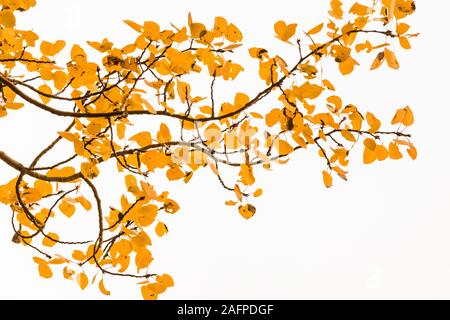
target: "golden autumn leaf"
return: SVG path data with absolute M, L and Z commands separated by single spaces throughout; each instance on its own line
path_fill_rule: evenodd
M 253 217 L 256 212 L 256 208 L 252 205 L 251 204 L 247 204 L 245 205 L 240 205 L 238 209 L 239 212 L 242 217 L 246 219 L 251 219 L 249 218 Z
M 157 299 L 158 295 L 147 285 L 143 285 L 142 287 L 141 285 L 141 294 L 144 300 L 153 300 Z
M 405 107 L 397 110 L 391 122 L 391 124 L 398 124 L 400 123 L 406 126 L 411 126 L 414 122 L 414 116 L 412 111 L 409 106 Z
M 83 290 L 86 288 L 89 282 L 87 275 L 83 272 L 76 274 L 76 281 L 79 287 Z
M 49 264 L 43 263 L 39 263 L 38 266 L 38 271 L 41 277 L 46 278 L 50 278 L 53 276 L 53 272 L 52 271 L 48 265 Z
M 370 127 L 369 130 L 370 133 L 374 133 L 378 131 L 381 126 L 381 121 L 374 116 L 373 113 L 369 112 L 367 112 L 366 115 L 366 120 Z
M 44 94 L 42 94 L 41 93 L 40 97 L 43 103 L 46 104 L 50 102 L 50 100 L 52 99 L 45 95 L 42 95 L 45 94 L 50 95 L 52 94 L 52 90 L 49 86 L 44 84 L 39 87 L 38 90 Z
M 175 166 L 175 167 L 170 168 L 166 171 L 166 175 L 169 181 L 170 180 L 177 180 L 181 179 L 185 177 L 185 173 L 184 172 L 179 166 Z
M 323 181 L 324 185 L 328 188 L 330 188 L 332 185 L 333 180 L 331 174 L 328 172 L 324 170 L 322 172 L 323 177 Z
M 253 167 L 249 165 L 245 164 L 243 164 L 242 163 L 240 172 L 239 174 L 241 178 L 240 182 L 241 181 L 244 185 L 250 185 L 254 184 L 255 180 L 253 173 Z
M 57 242 L 55 242 L 55 240 L 57 241 L 59 240 L 59 236 L 56 233 L 50 232 L 47 235 L 47 237 L 44 237 L 42 244 L 45 246 L 49 247 L 53 247 Z
M 316 26 L 310 29 L 307 33 L 309 35 L 313 35 L 319 33 L 322 29 L 324 24 L 322 23 L 321 23 Z
M 1 11 L 0 12 L 0 24 L 1 24 L 6 28 L 12 28 L 14 27 L 16 23 L 16 19 L 12 10 L 4 9 Z
M 254 191 L 253 195 L 254 197 L 258 197 L 262 195 L 263 193 L 263 189 L 259 188 L 258 189 Z
M 135 22 L 134 22 L 130 20 L 124 20 L 123 22 L 127 24 L 129 26 L 134 30 L 137 32 L 142 32 L 143 27 Z
M 158 142 L 162 143 L 169 142 L 171 139 L 171 134 L 169 129 L 167 125 L 163 123 L 161 123 L 160 128 L 157 134 L 157 138 Z
M 156 226 L 155 225 L 155 230 L 156 234 L 160 237 L 164 236 L 168 231 L 167 226 L 162 222 L 158 222 Z
M 397 144 L 391 142 L 389 145 L 389 155 L 390 159 L 392 159 L 397 160 L 402 158 L 402 156 L 401 152 L 400 152 Z
M 374 162 L 377 158 L 377 154 L 375 150 L 371 150 L 370 148 L 366 147 L 365 146 L 363 153 L 363 163 L 365 164 L 369 164 Z
M 65 215 L 69 218 L 74 214 L 76 209 L 74 205 L 67 201 L 62 201 L 58 206 L 59 210 Z
M 410 145 L 407 150 L 408 153 L 411 158 L 411 159 L 415 160 L 417 157 L 417 152 L 416 148 L 412 145 Z
M 146 131 L 143 131 L 130 137 L 129 140 L 135 141 L 140 147 L 144 147 L 150 145 L 152 142 L 152 138 L 150 132 Z
M 90 179 L 92 179 L 98 176 L 100 172 L 95 163 L 91 162 L 85 162 L 81 164 L 81 172 L 83 175 L 84 176 Z
M 294 149 L 287 141 L 279 139 L 275 145 L 280 155 L 287 155 L 293 152 L 294 150 Z
M 153 259 L 150 251 L 145 248 L 140 248 L 137 252 L 136 254 L 135 261 L 136 266 L 138 270 L 149 266 Z
M 331 17 L 338 19 L 342 19 L 343 17 L 342 2 L 338 0 L 331 0 L 330 3 L 331 10 L 329 11 L 328 11 Z
M 99 290 L 105 295 L 109 296 L 111 294 L 110 291 L 107 290 L 104 285 L 104 281 L 102 278 L 99 282 Z
M 164 285 L 165 288 L 174 286 L 174 281 L 172 277 L 170 275 L 166 274 L 161 274 L 156 277 L 156 281 Z
M 40 46 L 40 50 L 43 55 L 49 56 L 53 56 L 60 52 L 65 46 L 66 42 L 62 40 L 58 40 L 54 43 L 52 43 L 47 41 L 43 41 Z
M 388 66 L 393 69 L 399 69 L 400 66 L 398 61 L 393 51 L 392 51 L 387 48 L 385 48 L 384 51 L 384 55 L 386 59 Z
M 279 21 L 274 24 L 274 28 L 276 35 L 277 38 L 285 42 L 288 42 L 291 37 L 296 33 L 297 24 L 295 23 L 291 24 L 287 24 L 283 21 Z
M 385 53 L 382 51 L 378 53 L 373 62 L 371 66 L 370 70 L 374 70 L 380 67 L 382 63 L 385 59 Z
M 376 158 L 378 161 L 382 161 L 386 159 L 389 155 L 389 153 L 387 149 L 382 145 L 377 145 L 375 149 Z

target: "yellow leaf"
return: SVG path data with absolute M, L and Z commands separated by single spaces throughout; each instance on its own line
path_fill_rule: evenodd
M 376 158 L 378 161 L 382 161 L 386 159 L 389 155 L 389 153 L 387 149 L 382 145 L 377 145 L 375 150 Z
M 137 252 L 136 254 L 135 261 L 136 266 L 139 272 L 140 269 L 148 267 L 152 261 L 153 260 L 151 252 L 148 249 L 144 248 L 140 248 Z
M 366 147 L 365 146 L 363 153 L 363 163 L 365 164 L 369 164 L 373 162 L 377 159 L 377 155 L 376 152 Z
M 384 50 L 384 55 L 388 64 L 389 67 L 393 69 L 399 69 L 399 63 L 393 51 L 390 50 L 386 48 Z
M 228 41 L 235 43 L 236 42 L 242 41 L 243 37 L 241 32 L 234 24 L 230 23 L 226 30 L 225 37 Z
M 332 186 L 333 179 L 332 178 L 331 174 L 324 170 L 322 172 L 324 185 L 328 188 Z
M 385 58 L 385 53 L 381 51 L 377 55 L 371 66 L 370 70 L 374 70 L 380 67 Z
M 376 143 L 374 139 L 370 138 L 366 138 L 364 141 L 364 143 L 365 147 L 369 149 L 371 151 L 375 151 L 376 145 Z
M 392 159 L 397 160 L 402 158 L 402 154 L 400 152 L 397 144 L 391 142 L 389 145 L 389 157 Z
M 218 16 L 219 17 L 215 17 L 214 26 L 214 35 L 216 38 L 221 37 L 226 33 L 228 24 L 226 19 L 222 17 Z
M 145 286 L 141 286 L 141 293 L 144 300 L 156 300 L 158 296 L 158 294 L 153 291 L 150 287 L 149 285 L 143 285 Z
M 405 107 L 397 110 L 396 113 L 391 122 L 391 124 L 395 124 L 400 123 L 404 124 L 405 126 L 409 126 L 413 124 L 414 122 L 414 116 L 412 111 L 409 106 Z
M 337 19 L 342 19 L 343 17 L 342 2 L 338 0 L 331 0 L 330 5 L 332 10 L 328 11 L 330 15 L 331 16 Z
M 12 28 L 15 26 L 16 20 L 12 10 L 5 9 L 7 10 L 2 10 L 0 13 L 0 24 L 1 24 L 6 28 Z M 5 4 L 3 4 L 3 9 L 5 6 Z
M 47 85 L 42 85 L 37 89 L 41 92 L 45 94 L 51 95 L 52 93 L 52 92 L 51 88 Z M 50 101 L 52 99 L 44 95 L 40 95 L 40 97 L 43 103 L 46 104 Z
M 103 279 L 101 279 L 99 283 L 99 290 L 105 295 L 110 295 L 110 291 L 109 291 L 105 288 Z
M 53 276 L 53 272 L 52 271 L 48 265 L 47 263 L 39 263 L 38 266 L 38 271 L 41 277 L 46 278 L 50 278 Z
M 24 105 L 24 103 L 13 102 L 7 101 L 9 102 L 6 102 L 4 106 L 8 109 L 15 110 L 21 109 Z
M 155 41 L 160 39 L 160 26 L 156 23 L 152 21 L 145 21 L 143 26 L 144 34 L 145 35 L 152 40 Z
M 136 31 L 140 33 L 141 31 L 142 33 L 142 26 L 130 20 L 125 20 L 123 22 L 125 23 L 129 26 Z
M 166 171 L 166 175 L 169 181 L 177 180 L 181 179 L 185 177 L 185 174 L 183 170 L 181 170 L 179 166 L 175 166 L 175 167 L 170 168 Z
M 59 210 L 65 215 L 70 218 L 75 212 L 75 206 L 67 201 L 65 201 L 63 200 L 58 206 Z
M 294 148 L 286 141 L 284 140 L 278 139 L 275 145 L 280 155 L 287 155 L 293 152 Z
M 141 148 L 150 145 L 152 142 L 152 138 L 150 132 L 146 131 L 144 131 L 134 135 L 129 139 L 136 142 Z
M 407 49 L 411 49 L 411 45 L 408 39 L 409 38 L 403 37 L 399 37 L 399 42 L 402 48 Z
M 332 91 L 335 91 L 335 88 L 329 80 L 325 79 L 323 80 L 322 81 L 323 85 L 328 89 Z
M 341 131 L 341 135 L 347 140 L 351 142 L 356 142 L 356 139 L 352 133 L 347 130 L 343 129 Z
M 259 188 L 253 193 L 254 198 L 255 197 L 258 197 L 262 195 L 263 193 L 263 189 Z
M 312 84 L 308 81 L 307 81 L 295 90 L 294 90 L 297 96 L 301 98 L 315 99 L 316 98 L 321 94 L 324 89 L 316 84 Z
M 333 112 L 336 112 L 340 110 L 342 106 L 342 99 L 339 97 L 334 95 L 327 98 L 327 102 L 328 102 L 334 105 L 334 108 L 331 108 L 330 110 L 334 109 Z
M 137 219 L 140 225 L 144 227 L 151 225 L 154 221 L 158 213 L 158 207 L 155 205 L 151 204 L 149 205 L 143 206 L 138 210 L 138 214 Z
M 156 234 L 160 237 L 164 236 L 168 231 L 167 227 L 164 223 L 160 222 L 159 221 L 155 228 L 155 230 Z
M 245 185 L 250 185 L 254 184 L 255 180 L 253 173 L 253 169 L 250 165 L 246 164 L 241 164 L 241 169 L 239 174 L 241 178 L 240 181 Z
M 54 241 L 54 240 L 59 240 L 59 236 L 56 233 L 50 232 L 46 235 L 49 237 L 44 237 L 42 244 L 45 246 L 50 247 L 54 246 L 57 242 Z M 51 239 L 49 238 L 53 238 Z
M 99 174 L 99 170 L 96 165 L 95 163 L 88 161 L 90 162 L 83 162 L 81 165 L 81 172 L 85 178 L 92 179 L 98 176 Z
M 359 63 L 351 57 L 350 57 L 343 62 L 339 63 L 339 68 L 340 72 L 344 75 L 350 74 L 354 69 L 355 65 L 359 65 Z
M 135 177 L 132 175 L 129 175 L 125 176 L 125 182 L 127 189 L 127 191 L 131 193 L 135 193 L 139 191 L 139 189 L 137 185 L 137 182 L 136 177 Z
M 204 24 L 200 23 L 193 23 L 189 25 L 190 29 L 191 35 L 193 38 L 200 38 L 206 32 L 206 28 Z
M 412 111 L 409 106 L 407 106 L 404 108 L 406 113 L 405 114 L 404 118 L 402 122 L 405 126 L 409 126 L 413 124 L 414 122 L 414 116 Z
M 238 185 L 236 184 L 235 183 L 234 190 L 234 191 L 237 197 L 240 202 L 242 201 L 243 197 L 242 193 Z
M 416 148 L 412 145 L 411 144 L 407 150 L 408 153 L 410 157 L 414 160 L 417 158 L 417 152 Z
M 331 48 L 331 54 L 335 59 L 336 62 L 341 63 L 347 60 L 350 56 L 351 52 L 351 48 L 341 45 L 333 45 Z
M 281 112 L 279 109 L 275 108 L 270 111 L 270 112 L 266 114 L 265 119 L 266 125 L 270 127 L 274 126 L 279 120 Z
M 65 279 L 73 280 L 72 279 L 72 277 L 75 273 L 75 271 L 66 266 L 65 266 L 63 270 L 63 275 Z
M 370 133 L 374 133 L 378 131 L 381 125 L 381 121 L 376 118 L 371 112 L 367 112 L 366 115 L 366 120 L 370 127 L 369 131 Z
M 40 46 L 40 50 L 43 55 L 48 56 L 53 56 L 60 52 L 65 46 L 66 42 L 62 40 L 58 40 L 54 43 L 52 43 L 47 41 L 43 41 Z
M 114 244 L 111 250 L 113 252 L 117 252 L 121 255 L 124 256 L 128 256 L 132 251 L 132 245 L 130 241 L 126 239 L 122 239 L 120 240 Z
M 252 205 L 251 204 L 248 204 L 244 205 L 240 205 L 238 209 L 240 215 L 246 219 L 251 219 L 249 218 L 253 217 L 256 212 L 256 208 Z
M 250 115 L 254 118 L 259 119 L 263 119 L 263 117 L 260 113 L 254 112 L 250 112 Z
M 166 274 L 161 274 L 163 275 L 159 275 L 156 277 L 156 281 L 164 285 L 165 288 L 174 286 L 174 282 L 172 277 L 170 275 Z
M 52 186 L 50 182 L 40 180 L 36 180 L 34 183 L 34 188 L 37 189 L 42 196 L 46 196 L 52 193 Z
M 352 13 L 359 16 L 364 16 L 372 13 L 373 11 L 373 9 L 368 7 L 357 2 L 356 3 L 355 2 L 351 8 L 350 7 L 349 13 Z
M 57 71 L 53 73 L 53 79 L 55 88 L 59 90 L 62 90 L 67 83 L 67 74 L 61 71 Z
M 76 281 L 80 288 L 83 290 L 87 287 L 89 281 L 87 275 L 83 272 L 76 275 Z
M 85 255 L 82 251 L 78 250 L 74 250 L 72 253 L 73 260 L 74 259 L 80 261 L 81 261 L 85 260 L 86 256 Z
M 162 123 L 161 122 L 160 128 L 157 134 L 157 138 L 158 142 L 163 143 L 171 141 L 171 136 L 170 131 L 166 124 Z
M 323 23 L 320 24 L 314 27 L 307 32 L 307 34 L 311 35 L 319 33 L 322 29 L 323 27 Z
M 87 211 L 91 210 L 92 206 L 89 200 L 88 200 L 82 196 L 75 198 L 76 201 L 81 204 L 83 208 Z
M 409 30 L 410 26 L 408 24 L 404 23 L 398 23 L 396 28 L 396 32 L 400 35 L 404 34 Z
M 237 93 L 235 97 L 234 102 L 235 107 L 239 108 L 244 106 L 245 105 L 249 102 L 249 96 L 244 93 Z
M 296 32 L 297 23 L 287 25 L 284 21 L 279 21 L 275 23 L 274 28 L 276 35 L 277 38 L 283 41 L 288 42 L 288 41 Z

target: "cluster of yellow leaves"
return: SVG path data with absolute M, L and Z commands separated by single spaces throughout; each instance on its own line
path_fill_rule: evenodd
M 155 282 L 145 281 L 140 283 L 141 287 L 141 291 L 142 297 L 146 300 L 153 300 L 157 299 L 159 294 L 163 293 L 168 287 L 170 287 L 174 286 L 174 282 L 171 276 L 167 274 L 163 274 L 156 277 Z
M 411 49 L 409 25 L 400 21 L 415 11 L 415 3 L 411 0 L 383 0 L 372 5 L 356 2 L 349 6 L 338 0 L 330 0 L 329 21 L 312 27 L 301 40 L 297 39 L 299 24 L 277 21 L 274 25 L 275 38 L 300 47 L 300 63 L 291 66 L 280 56 L 260 47 L 251 47 L 247 53 L 259 63 L 258 75 L 267 87 L 253 98 L 243 92 L 236 92 L 231 100 L 213 101 L 213 91 L 216 78 L 227 81 L 234 80 L 245 69 L 228 55 L 240 47 L 243 35 L 236 25 L 219 16 L 210 27 L 194 20 L 189 13 L 186 26 L 164 29 L 156 22 L 146 21 L 141 24 L 128 20 L 123 21 L 137 33 L 136 40 L 119 48 L 107 38 L 86 43 L 102 56 L 98 63 L 89 60 L 86 49 L 77 44 L 70 46 L 70 60 L 63 68 L 53 62 L 67 45 L 63 40 L 37 42 L 39 36 L 31 31 L 15 30 L 17 11 L 26 10 L 35 4 L 35 0 L 3 0 L 0 15 L 0 57 L 9 77 L 17 63 L 22 65 L 42 81 L 34 91 L 43 104 L 49 105 L 57 99 L 71 100 L 77 112 L 98 113 L 124 111 L 121 116 L 76 119 L 70 131 L 59 132 L 60 136 L 73 145 L 74 153 L 82 160 L 75 166 L 57 166 L 44 173 L 48 177 L 70 177 L 80 172 L 83 177 L 90 180 L 99 176 L 102 162 L 115 156 L 118 171 L 123 173 L 128 194 L 121 197 L 119 209 L 111 207 L 105 218 L 104 232 L 114 233 L 106 246 L 89 245 L 72 250 L 71 260 L 60 256 L 47 260 L 35 257 L 39 274 L 46 279 L 53 276 L 53 265 L 64 264 L 63 277 L 76 282 L 82 290 L 95 281 L 82 267 L 89 264 L 122 274 L 132 269 L 146 273 L 153 260 L 151 248 L 153 240 L 169 234 L 163 215 L 177 213 L 180 208 L 167 191 L 157 193 L 147 179 L 149 174 L 161 169 L 168 180 L 189 182 L 198 168 L 209 167 L 226 189 L 232 191 L 236 199 L 224 202 L 235 207 L 244 220 L 255 216 L 256 209 L 248 198 L 262 196 L 263 189 L 254 189 L 256 181 L 254 171 L 255 163 L 270 171 L 272 163 L 284 164 L 294 151 L 316 145 L 320 159 L 326 161 L 327 169 L 322 171 L 323 184 L 328 188 L 333 185 L 333 174 L 346 181 L 350 149 L 360 140 L 364 146 L 363 162 L 367 164 L 388 159 L 401 159 L 404 147 L 412 159 L 417 158 L 417 151 L 407 136 L 398 129 L 389 133 L 397 136 L 386 144 L 380 137 L 381 120 L 369 111 L 364 114 L 353 104 L 344 104 L 330 81 L 323 78 L 322 59 L 328 58 L 336 63 L 341 75 L 351 74 L 359 64 L 355 55 L 361 51 L 377 53 L 370 69 L 378 69 L 385 61 L 388 67 L 398 70 L 400 66 L 390 40 L 397 38 L 402 49 Z M 38 180 L 31 184 L 21 181 L 19 188 L 24 202 L 30 209 L 31 214 L 17 206 L 16 179 L 0 187 L 0 202 L 11 206 L 22 230 L 13 237 L 15 243 L 32 244 L 32 232 L 38 233 L 47 220 L 61 214 L 68 218 L 74 217 L 78 205 L 89 211 L 93 206 L 79 191 L 81 179 L 74 179 L 76 196 L 65 195 L 50 209 L 44 208 L 36 209 L 39 201 L 63 193 L 59 184 Z M 176 131 L 169 122 L 163 122 L 147 130 L 129 133 L 134 124 L 127 116 L 129 111 L 146 111 L 152 115 L 158 114 L 189 118 L 180 121 L 182 131 L 180 144 Z M 169 275 L 164 274 L 139 283 L 143 299 L 155 299 L 174 283 Z M 382 22 L 385 42 L 372 43 L 367 40 L 358 44 L 359 32 L 371 23 Z M 8 111 L 22 108 L 24 104 L 16 101 L 17 94 L 3 85 L 0 116 L 8 116 Z M 185 76 L 201 73 L 205 69 L 210 77 L 210 97 L 196 95 L 197 88 Z M 270 92 L 279 92 L 278 101 L 265 115 L 248 109 Z M 391 125 L 411 126 L 415 120 L 410 106 L 396 110 Z M 231 164 L 239 170 L 236 184 L 228 186 L 218 167 L 221 162 Z M 48 249 L 64 243 L 54 231 L 43 234 L 41 245 Z M 98 283 L 99 291 L 109 296 L 102 277 Z M 228 158 L 233 154 L 241 154 L 244 161 L 234 162 Z M 265 131 L 253 124 L 261 120 L 266 124 Z M 182 136 L 187 132 L 193 138 L 190 145 Z M 159 110 L 147 97 L 154 94 Z M 35 47 L 38 53 L 36 58 L 28 48 Z M 289 82 L 291 75 L 297 75 L 301 79 Z M 150 71 L 152 76 L 144 77 L 142 70 Z M 128 152 L 132 148 L 137 148 L 139 152 Z M 147 178 L 138 181 L 139 174 Z M 137 85 L 141 79 L 145 86 Z M 309 47 L 309 53 L 301 51 Z

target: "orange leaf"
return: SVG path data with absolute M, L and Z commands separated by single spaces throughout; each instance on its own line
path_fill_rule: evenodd
M 83 290 L 86 288 L 89 282 L 87 275 L 83 272 L 76 275 L 76 281 L 80 288 Z

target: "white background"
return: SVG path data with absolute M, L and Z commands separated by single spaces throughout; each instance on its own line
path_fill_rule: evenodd
M 170 229 L 169 235 L 157 243 L 153 250 L 155 271 L 169 273 L 174 277 L 176 286 L 168 290 L 161 298 L 258 299 L 345 298 L 450 298 L 450 201 L 448 183 L 450 179 L 448 130 L 450 107 L 448 100 L 449 49 L 446 23 L 450 5 L 447 0 L 417 1 L 417 12 L 409 20 L 413 32 L 420 32 L 422 36 L 412 41 L 413 49 L 406 52 L 397 48 L 401 67 L 399 71 L 388 70 L 385 66 L 375 72 L 367 72 L 371 61 L 357 58 L 362 63 L 355 73 L 344 78 L 333 67 L 325 71 L 347 103 L 355 103 L 363 112 L 371 110 L 388 124 L 396 109 L 409 104 L 415 113 L 416 122 L 410 130 L 419 153 L 417 161 L 405 160 L 363 165 L 361 152 L 352 155 L 348 183 L 337 181 L 329 191 L 322 186 L 321 174 L 324 164 L 313 150 L 295 154 L 287 165 L 277 166 L 273 172 L 257 172 L 258 183 L 264 190 L 264 195 L 256 202 L 257 214 L 250 221 L 244 221 L 234 209 L 222 204 L 232 196 L 220 188 L 216 179 L 208 170 L 201 170 L 188 185 L 178 182 L 170 184 L 173 197 L 181 204 L 182 210 L 176 215 L 165 220 Z M 191 11 L 195 19 L 212 25 L 214 16 L 221 15 L 233 22 L 243 31 L 245 48 L 236 51 L 244 54 L 249 46 L 263 46 L 288 52 L 295 50 L 273 38 L 273 23 L 280 19 L 299 23 L 299 29 L 306 30 L 327 19 L 328 1 L 285 0 L 269 1 L 71 1 L 41 0 L 36 7 L 18 19 L 22 28 L 31 28 L 45 39 L 65 39 L 68 43 L 101 40 L 105 35 L 114 42 L 124 43 L 135 34 L 120 20 L 129 19 L 136 21 L 153 20 L 166 27 L 172 22 L 178 25 L 185 24 L 187 12 Z M 74 282 L 64 280 L 60 274 L 48 281 L 40 278 L 31 257 L 34 253 L 11 242 L 10 210 L 3 206 L 0 211 L 0 298 L 103 298 L 96 288 L 81 291 Z M 0 148 L 26 164 L 54 137 L 54 132 L 65 127 L 67 121 L 25 108 L 0 121 Z M 105 284 L 113 291 L 112 298 L 127 299 L 141 298 L 134 280 L 108 279 Z M 115 185 L 105 178 L 99 178 L 95 183 L 107 193 L 113 193 L 124 184 Z M 0 163 L 2 183 L 7 182 L 15 173 Z M 263 82 L 245 82 L 244 90 L 258 90 Z

